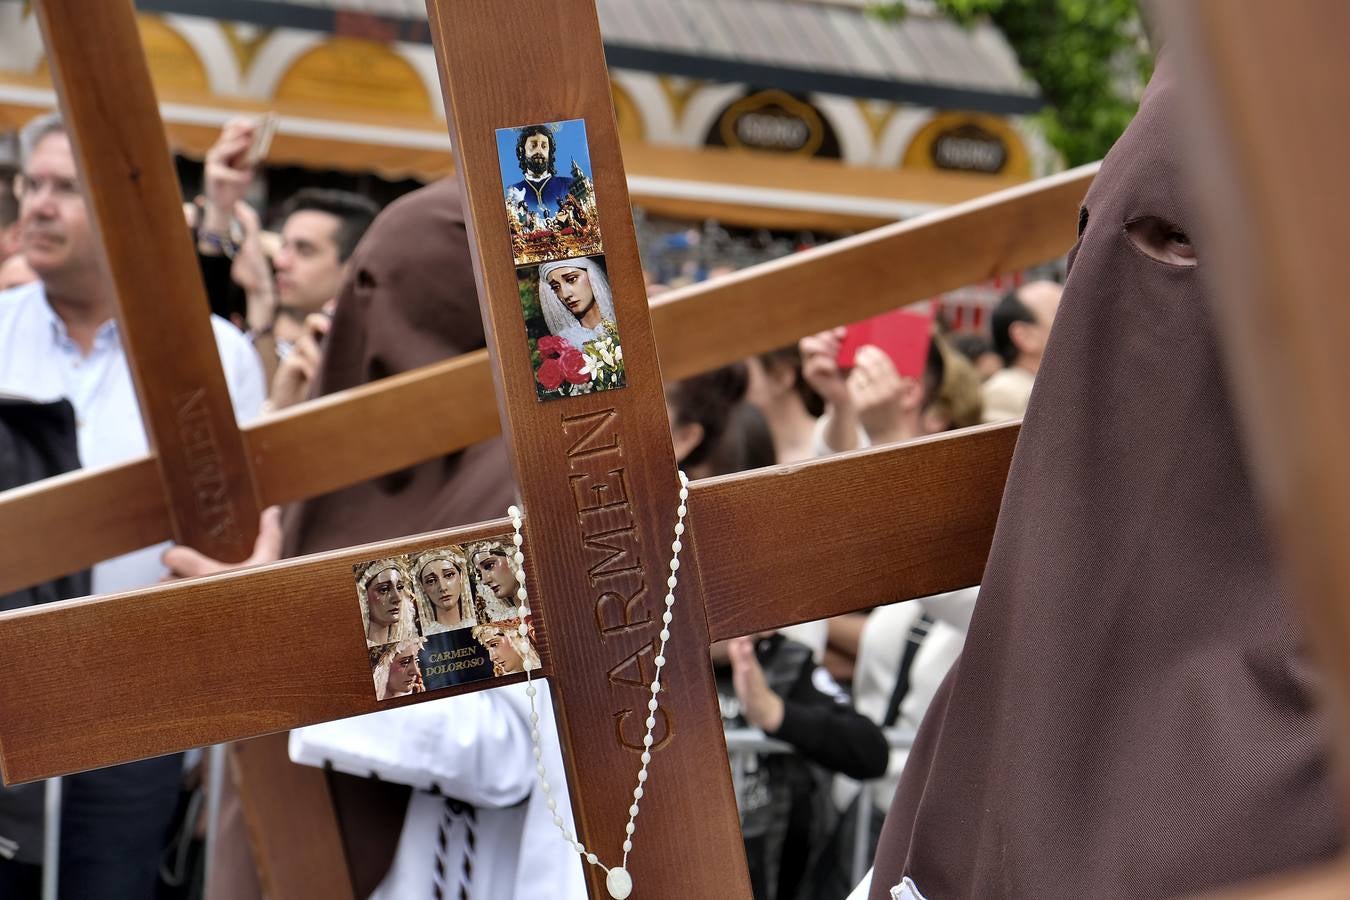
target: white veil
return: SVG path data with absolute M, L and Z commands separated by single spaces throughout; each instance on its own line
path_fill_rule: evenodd
M 549 273 L 563 267 L 582 269 L 587 272 L 595 299 L 603 319 L 617 324 L 611 291 L 604 268 L 593 258 L 582 257 L 548 262 L 540 265 L 538 288 L 540 303 L 550 334 L 561 335 L 567 330 L 582 327 L 579 321 L 559 298 L 547 280 Z

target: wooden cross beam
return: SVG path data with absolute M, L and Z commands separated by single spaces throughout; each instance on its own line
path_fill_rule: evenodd
M 471 227 L 481 296 L 495 351 L 494 370 L 522 481 L 543 674 L 554 681 L 580 837 L 603 851 L 619 840 L 639 743 L 626 725 L 644 704 L 655 630 L 662 547 L 668 543 L 676 489 L 658 369 L 609 101 L 594 9 L 586 2 L 526 4 L 508 16 L 516 38 L 537 46 L 566 29 L 576 55 L 574 77 L 526 94 L 511 90 L 516 74 L 474 28 L 442 29 L 439 6 L 432 5 Z M 680 619 L 671 650 L 650 800 L 643 819 L 644 850 L 632 862 L 639 884 L 677 883 L 699 896 L 748 894 L 747 876 L 735 847 L 739 833 L 727 766 L 707 764 L 725 756 L 705 649 L 713 638 L 971 583 L 982 568 L 1016 428 L 984 429 L 963 441 L 941 440 L 778 472 L 767 480 L 733 478 L 699 486 L 694 493 Z M 377 709 L 364 645 L 338 626 L 295 630 L 296 616 L 322 624 L 350 606 L 352 562 L 502 532 L 500 522 L 190 583 L 16 613 L 0 622 L 4 664 L 29 657 L 33 635 L 53 635 L 87 666 L 78 691 L 39 705 L 0 687 L 0 707 L 10 712 L 0 744 L 6 779 L 20 780 Z M 626 388 L 544 404 L 536 400 L 505 223 L 494 136 L 500 126 L 576 117 L 586 121 L 605 248 L 627 367 Z M 819 568 L 842 540 L 878 553 L 897 543 L 910 545 L 910 559 L 881 576 L 866 572 L 827 596 L 792 574 L 811 558 L 783 547 L 772 525 L 818 535 Z M 60 21 L 72 48 L 116 36 L 123 56 L 136 54 L 129 3 L 108 4 L 86 30 L 68 0 L 47 0 L 44 21 Z M 142 649 L 168 644 L 194 663 L 190 671 L 147 673 Z M 84 159 L 85 179 L 139 182 L 163 176 L 134 164 L 104 169 Z M 482 0 L 454 5 L 458 21 L 501 23 L 502 11 Z M 740 550 L 716 539 L 721 528 L 764 544 L 763 556 L 746 568 Z M 263 696 L 250 696 L 238 676 L 264 662 L 276 677 Z M 942 239 L 933 253 L 953 254 L 952 222 L 937 221 L 920 241 Z M 903 496 L 883 505 L 869 502 L 879 481 L 905 484 Z M 144 142 L 160 129 L 150 107 L 131 136 Z M 124 306 L 150 306 L 130 280 L 121 286 Z M 99 126 L 75 108 L 71 124 L 86 137 Z M 277 637 L 284 632 L 293 659 L 278 666 Z M 190 247 L 166 240 L 164 253 L 188 260 Z M 143 367 L 153 357 L 146 344 L 128 341 Z M 124 313 L 125 328 L 142 328 L 147 316 Z M 250 603 L 246 597 L 286 596 L 286 604 Z M 135 161 L 143 149 L 130 140 L 121 159 Z M 745 603 L 746 596 L 774 596 L 776 605 Z M 146 419 L 156 423 L 166 414 L 146 402 Z M 65 741 L 56 734 L 74 725 L 82 739 Z M 154 383 L 172 386 L 178 375 L 164 371 Z M 705 788 L 696 795 L 674 788 L 692 782 Z M 691 876 L 689 857 L 710 861 Z M 180 341 L 203 344 L 202 336 L 186 332 Z M 834 252 L 845 258 L 859 249 L 846 244 Z M 157 608 L 168 616 L 155 622 L 144 615 Z M 744 578 L 759 571 L 752 595 Z M 617 581 L 598 584 L 600 568 Z
M 1097 168 L 1095 164 L 752 268 L 727 278 L 674 291 L 651 302 L 652 323 L 666 379 L 684 378 L 793 341 L 803 336 L 1055 258 L 1072 245 L 1074 216 Z M 282 504 L 312 497 L 467 447 L 498 433 L 501 425 L 491 398 L 488 353 L 481 351 L 312 401 L 240 429 L 261 505 Z M 21 588 L 172 537 L 169 506 L 153 456 L 98 470 L 79 471 L 0 494 L 0 532 L 15 536 L 0 548 L 0 593 Z M 378 431 L 399 430 L 401 441 L 357 448 L 345 441 L 354 421 Z M 409 428 L 404 411 L 411 406 L 443 405 L 460 411 L 455 417 L 429 417 Z M 315 465 L 305 449 L 327 447 L 322 465 Z M 45 538 L 52 533 L 72 536 L 58 545 Z M 721 325 L 710 332 L 703 324 L 714 319 Z
M 73 127 L 69 130 L 95 226 L 121 301 L 119 315 L 121 330 L 162 489 L 149 492 L 165 496 L 171 536 L 221 560 L 239 561 L 250 554 L 261 509 L 242 439 L 239 435 L 209 321 L 201 313 L 206 294 L 184 222 L 177 183 L 158 176 L 173 170 L 135 21 L 120 5 L 55 2 L 36 5 L 60 103 Z M 6 572 L 23 567 L 23 556 L 5 560 Z M 104 79 L 102 73 L 127 69 L 127 79 Z
M 485 0 L 455 4 L 457 29 L 441 28 L 440 7 L 431 6 L 453 125 L 464 162 L 475 228 L 475 256 L 486 317 L 494 329 L 494 373 L 503 394 L 528 511 L 529 554 L 544 663 L 557 685 L 581 836 L 604 852 L 619 821 L 613 798 L 593 797 L 614 787 L 602 769 L 611 760 L 620 759 L 619 769 L 636 768 L 604 727 L 586 728 L 631 703 L 607 680 L 604 655 L 648 647 L 650 625 L 636 621 L 621 634 L 597 635 L 584 561 L 568 557 L 565 542 L 583 538 L 592 511 L 616 518 L 625 505 L 579 512 L 568 489 L 575 474 L 599 484 L 622 469 L 633 540 L 626 550 L 631 556 L 659 554 L 666 538 L 661 507 L 670 501 L 669 446 L 665 438 L 628 430 L 630 418 L 651 411 L 657 383 L 652 336 L 635 293 L 640 286 L 609 108 L 589 87 L 603 71 L 593 13 L 576 0 L 530 11 L 534 22 L 515 22 L 521 11 L 507 16 L 512 36 L 529 35 L 531 25 L 581 37 L 571 45 L 578 56 L 567 77 L 527 98 L 503 93 L 512 73 L 497 79 L 489 45 L 462 47 L 459 43 L 479 36 L 490 7 Z M 265 627 L 278 624 L 273 605 L 246 602 L 268 588 L 288 598 L 323 598 L 311 607 L 320 620 L 332 618 L 343 594 L 350 600 L 350 562 L 500 531 L 501 522 L 355 550 L 128 595 L 122 600 L 98 598 L 0 617 L 0 758 L 9 781 L 98 764 L 214 739 L 212 733 L 248 734 L 375 708 L 368 673 L 336 632 L 311 645 L 323 655 L 306 671 L 280 669 L 278 685 L 260 702 L 232 677 L 259 654 Z M 675 779 L 701 748 L 720 745 L 720 731 L 709 726 L 698 702 L 711 700 L 706 671 L 694 672 L 706 640 L 848 608 L 852 601 L 830 598 L 835 607 L 815 605 L 812 589 L 782 576 L 786 562 L 810 568 L 795 548 L 761 548 L 772 557 L 739 580 L 740 543 L 768 540 L 775 524 L 830 541 L 856 538 L 870 529 L 892 529 L 875 535 L 876 549 L 904 547 L 899 573 L 868 571 L 847 588 L 859 590 L 859 605 L 956 586 L 977 578 L 988 539 L 1013 428 L 981 429 L 969 438 L 940 439 L 752 476 L 712 480 L 698 485 L 690 502 L 692 520 L 679 621 L 693 620 L 691 632 L 681 632 L 671 653 L 673 695 L 667 702 L 678 726 L 666 730 L 652 780 Z M 1312 211 L 1329 225 L 1320 242 L 1293 243 L 1306 210 L 1279 202 L 1279 192 L 1260 189 L 1275 182 L 1269 156 L 1235 154 L 1242 174 L 1257 187 L 1246 207 L 1269 215 L 1256 223 L 1258 239 L 1245 247 L 1276 248 L 1269 265 L 1255 252 L 1245 258 L 1252 280 L 1234 279 L 1234 291 L 1248 290 L 1252 302 L 1234 316 L 1235 347 L 1276 360 L 1301 359 L 1270 349 L 1311 353 L 1311 363 L 1280 372 L 1308 401 L 1277 410 L 1273 390 L 1252 403 L 1258 414 L 1278 415 L 1294 430 L 1265 445 L 1262 461 L 1278 477 L 1278 462 L 1289 457 L 1310 460 L 1328 479 L 1272 477 L 1278 509 L 1309 519 L 1310 548 L 1295 554 L 1306 583 L 1325 588 L 1335 601 L 1310 606 L 1315 622 L 1328 626 L 1320 641 L 1334 653 L 1350 641 L 1343 613 L 1348 576 L 1335 551 L 1343 544 L 1350 479 L 1343 466 L 1350 453 L 1328 456 L 1313 441 L 1327 439 L 1334 454 L 1350 446 L 1335 392 L 1316 380 L 1321 362 L 1335 358 L 1338 337 L 1346 335 L 1343 309 L 1329 329 L 1310 324 L 1311 293 L 1271 291 L 1274 273 L 1317 287 L 1331 282 L 1335 210 L 1345 208 L 1347 181 L 1333 157 L 1315 153 L 1310 141 L 1321 138 L 1328 149 L 1343 144 L 1343 125 L 1322 122 L 1323 133 L 1289 117 L 1306 86 L 1281 77 L 1258 108 L 1268 116 L 1284 115 L 1294 149 L 1309 152 L 1314 162 L 1303 175 L 1318 189 L 1292 196 L 1317 198 Z M 628 388 L 543 405 L 524 395 L 519 321 L 503 232 L 492 232 L 500 204 L 493 198 L 488 134 L 513 114 L 517 124 L 569 115 L 586 119 L 596 166 L 596 181 L 625 349 L 633 360 Z M 664 797 L 645 813 L 642 835 L 653 841 L 650 855 L 641 839 L 632 866 L 640 884 L 674 883 L 691 896 L 745 896 L 744 866 L 725 857 L 726 838 L 737 838 L 728 785 L 719 782 L 705 798 Z M 64 687 L 39 709 L 18 691 L 20 662 L 59 641 L 91 662 L 107 651 L 114 657 L 78 688 L 96 693 L 96 704 Z M 1220 38 L 1212 67 L 1237 79 L 1242 66 L 1283 23 L 1252 9 L 1248 31 L 1219 28 L 1218 4 L 1198 6 Z M 186 641 L 202 649 L 203 672 L 146 673 L 141 655 L 116 649 L 149 639 Z M 620 468 L 574 472 L 577 444 L 569 442 L 568 423 L 603 438 L 613 433 Z M 702 871 L 691 871 L 676 842 L 690 820 L 719 835 Z M 1326 25 L 1343 12 L 1327 6 L 1318 16 L 1296 15 L 1291 46 L 1299 48 L 1342 32 Z M 870 519 L 883 504 L 853 508 L 885 483 L 902 483 L 905 492 L 920 492 L 908 509 L 887 509 L 888 522 Z M 1238 148 L 1289 148 L 1257 131 L 1263 116 L 1232 116 L 1221 123 L 1243 138 Z M 984 491 L 968 519 L 950 516 L 964 476 Z M 1253 309 L 1279 325 L 1274 342 L 1252 342 L 1250 322 L 1263 321 Z M 785 613 L 744 598 L 776 597 L 775 590 L 787 592 Z M 1301 883 L 1291 890 L 1315 889 L 1336 897 L 1339 886 L 1323 881 Z M 702 786 L 723 770 L 703 759 L 696 773 Z M 721 529 L 734 529 L 738 552 L 728 555 Z M 103 735 L 96 747 L 80 748 L 92 735 Z M 203 635 L 221 638 L 217 645 L 204 649 Z M 232 614 L 241 618 L 223 629 L 219 621 Z M 706 601 L 687 589 L 700 582 Z M 815 531 L 828 520 L 837 531 Z M 1342 691 L 1336 708 L 1345 722 Z M 147 409 L 147 422 L 163 413 Z M 115 732 L 105 727 L 122 715 Z M 150 685 L 165 693 L 146 695 Z

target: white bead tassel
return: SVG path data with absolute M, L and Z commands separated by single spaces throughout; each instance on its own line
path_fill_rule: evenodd
M 666 646 L 671 636 L 669 626 L 673 620 L 674 593 L 678 583 L 679 555 L 683 547 L 681 537 L 685 531 L 684 519 L 687 513 L 688 477 L 680 470 L 679 502 L 667 582 L 668 591 L 664 599 L 663 627 L 659 634 L 660 647 L 654 661 L 656 673 L 651 683 L 641 761 L 622 845 L 623 861 L 620 867 L 608 868 L 567 829 L 550 793 L 551 789 L 542 760 L 542 747 L 537 726 L 539 718 L 535 702 L 537 692 L 532 683 L 532 672 L 527 668 L 527 696 L 530 704 L 531 736 L 538 780 L 555 824 L 566 841 L 590 864 L 607 871 L 606 888 L 613 900 L 626 900 L 632 890 L 632 879 L 626 868 L 628 856 L 632 850 L 637 818 L 652 757 L 651 750 L 661 687 L 661 672 L 666 662 Z M 524 565 L 521 510 L 513 504 L 508 510 L 512 525 L 515 550 L 511 558 L 518 585 L 517 594 L 521 636 L 528 636 L 528 627 L 524 621 L 529 612 Z

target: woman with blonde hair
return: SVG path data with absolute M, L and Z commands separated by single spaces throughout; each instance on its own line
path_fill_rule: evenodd
M 402 561 L 396 558 L 387 558 L 368 563 L 358 579 L 358 597 L 366 630 L 367 645 L 371 647 L 399 642 L 416 636 L 415 614 L 410 593 L 410 579 Z
M 426 636 L 446 631 L 472 626 L 476 621 L 471 591 L 467 558 L 462 547 L 453 546 L 427 551 L 415 557 L 412 567 L 415 594 L 418 600 L 422 634 Z
M 370 649 L 371 664 L 377 699 L 384 700 L 425 691 L 418 662 L 418 652 L 425 642 L 423 638 L 414 636 L 398 643 Z

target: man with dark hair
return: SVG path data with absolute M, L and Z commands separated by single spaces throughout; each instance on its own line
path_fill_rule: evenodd
M 279 315 L 290 315 L 299 323 L 309 314 L 321 311 L 326 304 L 335 299 L 346 270 L 346 262 L 380 209 L 373 201 L 361 195 L 336 189 L 306 188 L 293 195 L 283 207 L 280 247 L 274 260 Z
M 272 262 L 275 270 L 275 312 L 249 313 L 254 339 L 274 339 L 277 369 L 269 399 L 270 408 L 281 408 L 303 399 L 319 362 L 318 344 L 327 328 L 327 309 L 334 300 L 347 269 L 347 260 L 379 211 L 378 205 L 362 195 L 336 189 L 304 188 L 291 197 L 282 208 L 281 244 Z M 217 248 L 229 257 L 235 254 L 245 196 L 256 174 L 248 155 L 259 122 L 247 118 L 229 122 L 207 154 L 204 175 L 205 204 L 199 231 L 199 251 Z
M 516 156 L 524 179 L 507 187 L 507 199 L 516 204 L 524 202 L 528 210 L 544 220 L 556 216 L 569 193 L 573 178 L 556 174 L 556 149 L 553 131 L 547 125 L 531 125 L 520 129 L 517 137 Z
M 1003 360 L 1004 368 L 990 377 L 983 385 L 984 422 L 994 422 L 1021 417 L 1025 412 L 1031 391 L 1058 307 L 1062 286 L 1052 281 L 1035 281 L 1009 292 L 994 309 L 991 322 L 994 348 Z

